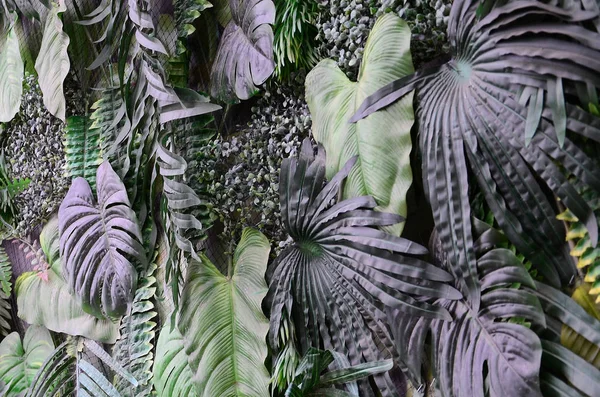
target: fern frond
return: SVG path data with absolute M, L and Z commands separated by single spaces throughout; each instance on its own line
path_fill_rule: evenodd
M 137 381 L 115 361 L 95 342 L 81 338 L 68 337 L 66 341 L 60 345 L 44 363 L 37 373 L 25 397 L 68 396 L 72 395 L 81 396 L 108 397 L 119 396 L 118 391 L 104 374 L 84 358 L 85 354 L 94 356 L 110 368 L 119 376 L 129 380 L 133 386 L 137 386 Z
M 155 337 L 156 322 L 154 319 L 157 314 L 152 300 L 156 291 L 156 280 L 153 274 L 157 267 L 153 262 L 145 273 L 141 274 L 138 284 L 138 288 L 129 314 L 123 317 L 120 330 L 121 336 L 113 348 L 114 358 L 120 365 L 132 374 L 138 382 L 138 386 L 134 388 L 126 379 L 119 378 L 115 385 L 121 396 L 141 397 L 150 395 L 152 391 L 153 344 Z
M 174 5 L 175 20 L 178 36 L 180 39 L 184 38 L 192 34 L 196 30 L 193 25 L 195 20 L 199 17 L 204 10 L 208 8 L 212 8 L 212 4 L 206 0 L 175 0 Z
M 93 127 L 93 120 L 86 116 L 72 116 L 67 119 L 65 131 L 65 140 L 66 168 L 67 176 L 73 178 L 82 177 L 88 181 L 93 188 L 95 188 L 95 177 L 97 168 L 102 162 L 102 157 L 100 141 L 100 129 Z
M 7 336 L 11 330 L 11 310 L 10 297 L 12 289 L 11 276 L 12 278 L 12 270 L 10 261 L 3 247 L 0 244 L 0 336 Z
M 21 179 L 11 180 L 8 176 L 5 162 L 4 151 L 0 155 L 0 213 L 5 220 L 10 220 L 17 210 L 13 202 L 13 200 L 16 196 L 27 188 L 30 182 L 30 179 Z

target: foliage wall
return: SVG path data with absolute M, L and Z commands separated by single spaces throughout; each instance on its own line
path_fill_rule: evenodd
M 600 389 L 600 251 L 598 244 L 600 116 L 600 0 L 587 0 L 0 0 L 0 394 L 4 396 L 446 396 L 597 396 Z

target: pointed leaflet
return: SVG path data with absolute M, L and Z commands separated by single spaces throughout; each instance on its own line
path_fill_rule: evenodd
M 0 337 L 4 337 L 10 333 L 12 317 L 11 308 L 11 299 L 10 297 L 12 289 L 11 279 L 12 277 L 12 265 L 2 245 L 0 245 Z
M 268 330 L 268 321 L 262 313 L 260 305 L 267 288 L 264 278 L 270 247 L 268 240 L 258 231 L 248 228 L 243 231 L 241 239 L 234 254 L 231 274 L 226 277 L 202 254 L 202 262 L 192 261 L 188 268 L 186 282 L 182 295 L 180 317 L 177 325 L 183 337 L 186 352 L 193 375 L 193 382 L 200 397 L 240 397 L 245 396 L 268 397 L 269 374 L 264 364 L 268 351 L 266 343 L 266 337 Z
M 39 82 L 40 88 L 43 94 L 43 100 L 44 104 L 50 113 L 64 122 L 65 120 L 66 102 L 63 90 L 63 83 L 69 71 L 70 65 L 67 49 L 69 45 L 69 38 L 67 34 L 62 31 L 63 24 L 58 14 L 65 10 L 65 5 L 61 1 L 61 7 L 53 3 L 52 8 L 46 18 L 41 48 L 36 60 L 35 67 L 39 77 Z
M 5 384 L 4 397 L 18 396 L 22 392 L 28 389 L 38 370 L 42 364 L 52 353 L 54 346 L 51 336 L 47 329 L 37 326 L 30 326 L 27 330 L 22 342 L 18 333 L 14 332 L 9 335 L 0 342 L 0 384 Z
M 60 249 L 63 260 L 63 272 L 70 288 L 81 302 L 85 311 L 98 317 L 118 317 L 124 314 L 132 300 L 137 277 L 135 268 L 129 258 L 136 258 L 145 269 L 145 253 L 141 243 L 141 236 L 135 213 L 131 208 L 125 187 L 108 162 L 104 161 L 98 168 L 96 180 L 98 196 L 98 203 L 96 204 L 88 182 L 81 178 L 75 178 L 59 210 Z
M 82 177 L 88 181 L 93 188 L 95 188 L 95 175 L 97 168 L 102 163 L 101 132 L 101 128 L 94 128 L 92 120 L 87 116 L 72 116 L 67 119 L 65 130 L 65 158 L 66 162 L 67 176 L 73 178 L 78 177 Z
M 257 86 L 263 84 L 269 76 L 273 73 L 275 66 L 273 59 L 273 32 L 271 26 L 275 19 L 275 6 L 271 0 L 231 0 L 230 5 L 232 18 L 223 33 L 216 58 L 213 64 L 211 75 L 211 95 L 221 100 L 231 102 L 247 99 L 254 95 L 258 90 Z
M 12 25 L 8 30 L 5 35 L 0 36 L 0 122 L 7 122 L 11 120 L 18 111 L 21 103 L 22 87 L 22 82 L 24 74 L 24 67 L 19 48 L 18 34 Z
M 30 324 L 42 325 L 50 330 L 76 336 L 83 336 L 103 343 L 114 343 L 118 336 L 118 325 L 106 319 L 98 319 L 82 310 L 81 305 L 73 295 L 69 292 L 69 288 L 63 277 L 61 269 L 61 259 L 59 255 L 59 243 L 58 220 L 55 216 L 44 227 L 40 235 L 40 243 L 49 267 L 47 280 L 42 279 L 37 272 L 25 272 L 16 280 L 15 293 L 17 297 L 18 317 Z
M 378 20 L 368 38 L 357 82 L 350 81 L 332 59 L 321 61 L 306 77 L 306 97 L 313 120 L 312 130 L 315 140 L 323 145 L 327 152 L 327 177 L 332 178 L 353 155 L 360 155 L 344 186 L 344 198 L 372 195 L 375 199 L 379 210 L 406 216 L 406 194 L 412 182 L 412 175 L 410 163 L 411 141 L 410 131 L 414 121 L 411 93 L 397 103 L 354 124 L 347 122 L 365 98 L 386 84 L 412 73 L 413 69 L 410 51 L 410 30 L 406 22 L 389 13 Z M 386 229 L 399 237 L 404 223 Z

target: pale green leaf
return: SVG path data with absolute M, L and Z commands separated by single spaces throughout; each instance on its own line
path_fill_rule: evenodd
M 47 281 L 42 278 L 38 272 L 25 272 L 17 279 L 15 290 L 17 298 L 18 316 L 29 324 L 41 325 L 53 331 L 75 336 L 81 336 L 101 342 L 108 343 L 114 343 L 119 335 L 118 324 L 105 319 L 99 319 L 85 312 L 70 291 L 62 275 L 59 254 L 58 218 L 54 217 L 45 226 L 40 236 L 40 242 L 50 268 L 47 273 L 48 277 Z
M 22 92 L 22 82 L 24 74 L 24 65 L 19 50 L 19 41 L 15 29 L 9 28 L 5 38 L 0 38 L 0 122 L 7 122 L 11 120 L 19 110 Z
M 63 83 L 69 71 L 70 63 L 67 51 L 69 44 L 69 37 L 63 30 L 63 25 L 59 13 L 63 12 L 64 8 L 54 5 L 48 14 L 46 19 L 41 47 L 35 64 L 35 68 L 38 74 L 40 88 L 43 94 L 43 100 L 44 104 L 50 113 L 64 122 L 65 120 L 66 102 L 63 90 Z
M 160 333 L 156 347 L 156 358 L 153 369 L 153 382 L 158 396 L 183 397 L 193 397 L 197 396 L 192 380 L 193 374 L 188 362 L 188 357 L 185 352 L 183 338 L 177 327 L 172 325 L 169 318 Z
M 181 309 L 178 327 L 182 334 L 188 361 L 193 373 L 193 382 L 200 397 L 240 397 L 245 396 L 268 397 L 269 374 L 264 364 L 268 352 L 266 341 L 269 325 L 261 309 L 261 303 L 267 291 L 267 286 L 264 279 L 270 248 L 269 242 L 264 235 L 254 229 L 245 229 L 235 253 L 230 277 L 225 276 L 202 254 L 202 262 L 192 261 L 189 267 L 181 302 Z
M 350 124 L 349 120 L 366 98 L 380 88 L 413 72 L 413 67 L 410 52 L 410 30 L 406 22 L 389 13 L 378 20 L 368 38 L 357 82 L 351 82 L 332 60 L 322 60 L 306 77 L 306 98 L 312 117 L 314 139 L 323 145 L 327 153 L 327 176 L 330 180 L 352 156 L 360 155 L 357 163 L 345 183 L 344 198 L 372 195 L 378 205 L 377 210 L 394 213 L 405 216 L 407 212 L 406 203 L 406 194 L 412 182 L 412 174 L 410 164 L 411 140 L 410 131 L 414 121 L 413 94 L 409 94 L 392 105 L 354 124 Z M 401 223 L 386 230 L 399 236 L 405 224 Z
M 7 397 L 16 396 L 20 393 L 28 389 L 38 370 L 44 362 L 52 353 L 54 349 L 54 345 L 50 334 L 47 329 L 37 326 L 32 326 L 27 329 L 23 341 L 21 341 L 19 334 L 14 332 L 4 338 L 0 344 L 0 382 L 6 385 L 3 396 Z

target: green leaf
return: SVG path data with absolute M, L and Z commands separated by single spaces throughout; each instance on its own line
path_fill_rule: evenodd
M 408 375 L 415 389 L 423 388 L 422 365 L 430 359 L 436 388 L 441 396 L 464 396 L 483 397 L 488 395 L 501 396 L 511 396 L 524 395 L 539 396 L 539 369 L 542 362 L 542 345 L 537 334 L 523 325 L 511 323 L 510 319 L 517 317 L 523 318 L 542 329 L 546 327 L 546 319 L 540 302 L 534 292 L 523 287 L 535 288 L 535 283 L 520 260 L 509 249 L 492 249 L 478 259 L 478 282 L 482 291 L 480 308 L 476 311 L 466 298 L 456 301 L 441 300 L 437 303 L 447 308 L 453 314 L 453 321 L 449 322 L 409 316 L 396 312 L 391 314 L 394 336 L 399 355 L 408 367 Z M 524 288 L 511 287 L 516 283 Z
M 70 63 L 67 51 L 70 41 L 68 35 L 62 31 L 63 25 L 58 13 L 62 13 L 65 9 L 64 2 L 59 6 L 53 3 L 52 8 L 46 18 L 43 37 L 41 47 L 35 63 L 35 68 L 38 74 L 40 88 L 43 94 L 43 100 L 44 104 L 50 113 L 64 122 L 65 121 L 66 101 L 63 90 L 63 83 L 69 71 Z
M 100 129 L 92 127 L 92 122 L 88 116 L 72 116 L 67 119 L 65 130 L 65 151 L 67 176 L 73 178 L 78 177 L 82 177 L 88 181 L 93 188 L 95 188 L 95 176 L 97 168 L 102 161 L 100 138 Z
M 0 122 L 7 122 L 11 120 L 19 110 L 21 102 L 22 88 L 22 83 L 24 75 L 24 66 L 19 49 L 19 42 L 17 33 L 13 24 L 8 30 L 5 37 L 0 37 Z
M 193 381 L 200 397 L 240 397 L 245 396 L 268 397 L 269 374 L 264 364 L 268 351 L 266 343 L 266 337 L 268 330 L 268 320 L 263 314 L 260 306 L 267 289 L 264 277 L 270 250 L 270 246 L 266 237 L 256 230 L 247 228 L 243 231 L 241 239 L 234 254 L 231 272 L 228 276 L 223 275 L 204 255 L 201 256 L 202 262 L 192 261 L 189 267 L 182 298 L 178 328 L 182 333 L 188 361 L 193 373 Z
M 136 269 L 130 259 L 135 258 L 143 270 L 146 263 L 145 251 L 141 243 L 142 238 L 136 215 L 132 209 L 123 183 L 106 160 L 97 169 L 97 205 L 88 182 L 80 177 L 75 179 L 59 209 L 60 250 L 63 260 L 62 269 L 69 287 L 80 301 L 85 311 L 99 318 L 123 316 L 132 300 L 137 280 Z
M 29 324 L 42 325 L 50 330 L 76 336 L 83 336 L 103 343 L 114 343 L 119 335 L 118 325 L 106 319 L 99 319 L 85 312 L 75 297 L 71 294 L 62 274 L 59 253 L 58 219 L 54 216 L 44 227 L 40 236 L 40 243 L 50 269 L 47 272 L 47 280 L 43 279 L 38 272 L 25 272 L 16 281 L 15 291 L 17 298 L 18 316 Z
M 36 373 L 45 361 L 52 353 L 54 349 L 54 345 L 50 334 L 47 329 L 37 326 L 30 326 L 26 332 L 22 342 L 19 335 L 16 331 L 9 335 L 0 342 L 0 381 L 4 383 L 6 387 L 4 396 L 9 397 L 18 395 L 29 388 Z
M 2 245 L 0 245 L 0 336 L 3 337 L 9 334 L 11 327 L 12 316 L 11 311 L 10 295 L 12 290 L 12 285 L 11 281 L 12 275 L 12 270 L 11 263 Z
M 188 357 L 184 349 L 184 340 L 178 328 L 171 323 L 168 318 L 160 332 L 156 347 L 156 358 L 153 369 L 153 383 L 158 396 L 185 397 L 196 397 L 197 395 L 192 379 L 193 375 L 192 371 L 188 363 Z
M 412 182 L 410 155 L 412 148 L 410 132 L 414 119 L 412 104 L 413 98 L 412 92 L 398 102 L 354 124 L 349 123 L 350 118 L 366 98 L 380 88 L 413 72 L 412 58 L 410 52 L 410 30 L 406 22 L 390 13 L 378 19 L 367 41 L 357 83 L 350 81 L 333 60 L 322 60 L 306 77 L 306 97 L 313 121 L 313 135 L 316 141 L 324 145 L 327 155 L 327 176 L 330 180 L 353 155 L 360 155 L 356 167 L 352 170 L 344 187 L 344 198 L 370 195 L 374 197 L 380 211 L 406 215 L 406 194 Z M 386 229 L 397 236 L 401 234 L 404 223 Z

